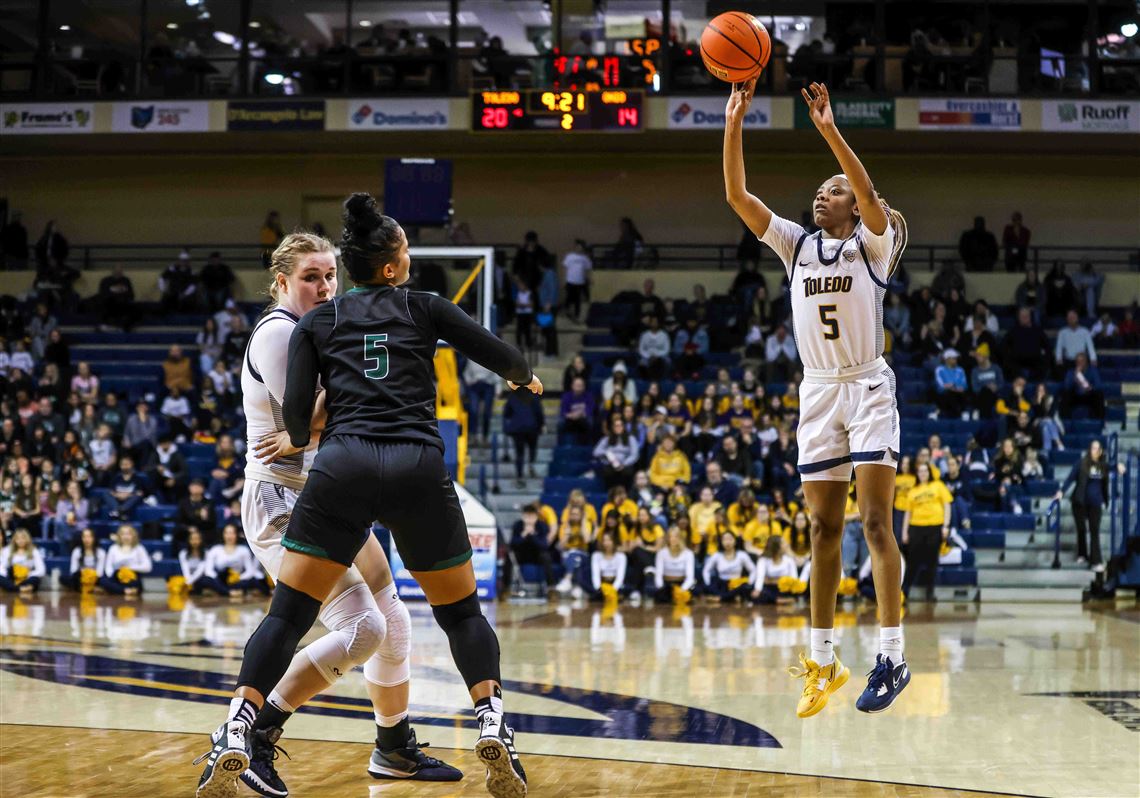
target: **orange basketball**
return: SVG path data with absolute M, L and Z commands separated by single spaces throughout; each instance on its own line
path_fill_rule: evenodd
M 743 82 L 757 76 L 767 63 L 771 52 L 771 41 L 765 26 L 752 16 L 742 12 L 726 12 L 717 16 L 708 23 L 701 36 L 700 45 L 701 57 L 708 71 L 722 81 L 733 83 Z

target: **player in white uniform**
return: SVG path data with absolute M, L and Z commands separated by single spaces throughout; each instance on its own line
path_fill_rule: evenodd
M 410 617 L 396 591 L 385 553 L 374 536 L 369 535 L 365 546 L 324 603 L 318 617 L 330 632 L 297 653 L 285 675 L 268 697 L 254 724 L 251 763 L 240 779 L 264 796 L 287 796 L 287 790 L 273 766 L 282 725 L 290 714 L 354 667 L 363 664 L 369 696 L 376 712 L 377 740 L 367 771 L 375 777 L 436 781 L 459 781 L 462 772 L 423 753 L 408 722 Z M 318 446 L 318 435 L 304 452 L 292 448 L 284 431 L 281 406 L 285 388 L 289 338 L 301 316 L 336 295 L 337 265 L 331 242 L 317 235 L 298 233 L 287 236 L 272 255 L 270 292 L 277 305 L 261 316 L 248 343 L 242 370 L 242 393 L 247 424 L 248 452 L 242 500 L 242 521 L 251 550 L 269 575 L 277 581 L 285 551 L 280 542 L 295 502 L 302 490 Z M 323 427 L 323 402 L 318 401 L 314 416 L 313 431 Z
M 812 521 L 811 657 L 800 656 L 802 667 L 791 672 L 806 679 L 796 714 L 806 718 L 822 710 L 831 694 L 846 682 L 850 673 L 834 655 L 834 613 L 841 572 L 841 547 L 845 506 L 852 470 L 855 474 L 860 512 L 873 563 L 881 624 L 880 649 L 866 689 L 856 703 L 860 711 L 877 712 L 887 709 L 911 678 L 902 651 L 900 575 L 901 558 L 892 529 L 892 506 L 900 437 L 893 374 L 882 356 L 884 342 L 882 305 L 887 283 L 906 245 L 906 221 L 877 197 L 868 173 L 835 126 L 826 87 L 816 82 L 802 92 L 812 120 L 844 171 L 817 188 L 813 204 L 814 220 L 820 230 L 810 235 L 799 225 L 779 217 L 746 189 L 741 123 L 755 87 L 755 80 L 735 87 L 727 104 L 723 158 L 727 200 L 749 228 L 781 257 L 789 277 L 796 344 L 805 369 L 800 391 L 799 468 Z

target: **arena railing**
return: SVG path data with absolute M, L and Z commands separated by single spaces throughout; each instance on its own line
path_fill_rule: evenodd
M 740 262 L 737 256 L 737 244 L 701 244 L 663 243 L 646 245 L 630 260 L 625 259 L 613 245 L 594 245 L 590 250 L 596 269 L 619 269 L 628 266 L 635 269 L 736 270 Z M 69 263 L 86 269 L 102 269 L 121 264 L 125 269 L 163 268 L 176 259 L 184 244 L 73 244 Z M 1099 272 L 1140 271 L 1140 247 L 1082 246 L 1030 246 L 1026 262 L 1043 276 L 1055 261 L 1063 261 L 1073 271 L 1077 264 L 1088 259 Z M 211 253 L 217 251 L 223 260 L 233 268 L 263 268 L 264 248 L 258 245 L 235 243 L 196 243 L 187 246 L 195 266 L 201 265 Z M 957 245 L 949 244 L 909 244 L 903 262 L 907 269 L 913 271 L 937 271 L 947 260 L 960 264 Z M 506 263 L 510 262 L 519 247 L 517 243 L 491 245 L 503 254 Z M 769 249 L 760 248 L 760 264 L 779 268 L 779 262 Z M 993 267 L 993 272 L 1005 272 L 1004 263 L 1000 257 Z

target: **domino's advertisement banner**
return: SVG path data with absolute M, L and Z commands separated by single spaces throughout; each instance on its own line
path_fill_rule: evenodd
M 964 99 L 920 99 L 919 104 L 919 128 L 926 130 L 973 130 L 996 131 L 1019 131 L 1023 122 L 1019 100 L 1001 99 L 968 98 Z
M 93 113 L 94 105 L 90 103 L 56 103 L 52 104 L 8 104 L 0 105 L 0 135 L 81 134 L 91 133 L 94 129 Z
M 192 102 L 114 103 L 112 113 L 112 130 L 117 133 L 172 133 L 205 132 L 209 130 L 209 103 L 204 101 Z
M 456 482 L 455 486 L 464 515 L 473 552 L 472 561 L 475 576 L 477 596 L 482 600 L 493 599 L 496 595 L 497 567 L 497 529 L 494 516 L 461 485 Z M 424 593 L 404 564 L 399 554 L 393 537 L 389 551 L 390 565 L 399 594 L 403 598 L 424 598 Z
M 446 98 L 416 99 L 373 99 L 354 99 L 348 102 L 346 128 L 352 131 L 416 130 L 447 130 L 450 124 L 450 101 Z
M 699 129 L 723 131 L 726 121 L 725 109 L 727 101 L 726 97 L 706 96 L 704 97 L 670 97 L 668 107 L 668 129 L 695 130 Z M 744 118 L 743 127 L 754 129 L 770 129 L 772 125 L 771 97 L 754 97 Z
M 1065 100 L 1063 101 L 1042 101 L 1042 130 L 1053 132 L 1100 133 L 1140 133 L 1140 103 L 1131 102 Z

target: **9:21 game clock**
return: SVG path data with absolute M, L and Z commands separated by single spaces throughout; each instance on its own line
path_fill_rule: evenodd
M 539 89 L 518 91 L 486 91 L 472 93 L 472 130 L 478 132 L 513 131 L 548 131 L 639 132 L 644 130 L 643 107 L 643 92 L 631 90 L 613 89 L 592 92 L 544 90 Z

